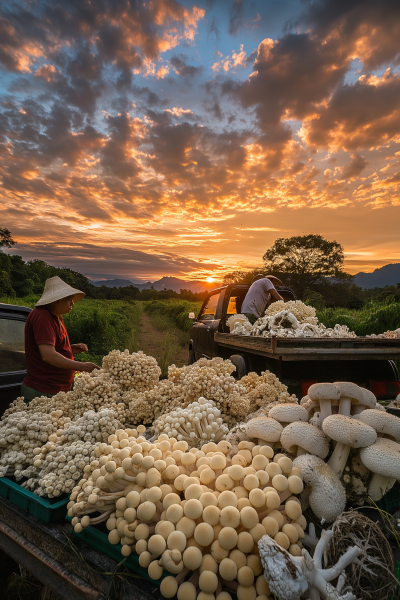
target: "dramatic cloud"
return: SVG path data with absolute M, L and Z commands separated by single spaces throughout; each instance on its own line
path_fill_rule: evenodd
M 237 0 L 185 2 L 176 0 L 80 0 L 8 1 L 0 7 L 0 224 L 11 230 L 20 243 L 16 249 L 28 258 L 40 258 L 93 274 L 147 279 L 167 273 L 194 277 L 257 264 L 275 237 L 305 232 L 318 232 L 345 245 L 350 270 L 379 266 L 380 261 L 399 262 L 398 229 L 400 198 L 400 3 L 389 0 L 320 1 L 309 3 L 291 0 L 275 8 L 261 0 Z M 356 234 L 351 219 L 363 224 L 363 232 Z

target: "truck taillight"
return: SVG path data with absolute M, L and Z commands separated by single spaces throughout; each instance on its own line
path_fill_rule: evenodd
M 319 382 L 316 380 L 310 380 L 306 381 L 301 381 L 302 396 L 304 397 L 305 396 L 308 394 L 308 390 L 310 386 Z
M 395 380 L 369 380 L 370 388 L 375 395 L 378 399 L 395 398 L 400 392 L 400 383 Z

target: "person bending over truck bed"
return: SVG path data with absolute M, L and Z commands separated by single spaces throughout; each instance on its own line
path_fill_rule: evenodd
M 21 388 L 21 394 L 24 398 L 28 402 L 39 396 L 51 397 L 60 391 L 69 391 L 72 386 L 75 371 L 91 372 L 100 367 L 90 362 L 79 362 L 74 360 L 74 355 L 88 350 L 86 344 L 81 343 L 70 345 L 68 334 L 61 315 L 71 312 L 75 302 L 81 300 L 86 294 L 73 288 L 56 276 L 46 280 L 44 291 L 35 308 L 28 316 L 25 326 L 25 354 L 27 369 L 27 375 L 24 379 Z
M 280 285 L 283 285 L 279 279 L 273 276 L 266 277 L 258 274 L 254 279 L 243 301 L 241 309 L 241 314 L 244 314 L 253 325 L 256 320 L 263 316 L 268 303 L 272 297 L 275 300 L 283 300 L 283 299 L 275 288 L 272 282 L 273 281 Z

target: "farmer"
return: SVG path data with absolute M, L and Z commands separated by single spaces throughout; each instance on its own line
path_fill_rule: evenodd
M 283 285 L 280 279 L 270 275 L 267 276 L 259 275 L 254 278 L 254 279 L 243 301 L 241 309 L 241 313 L 247 317 L 251 324 L 254 324 L 256 320 L 262 317 L 271 297 L 275 300 L 283 300 L 283 299 L 274 287 L 274 283 L 279 285 Z
M 51 397 L 60 391 L 69 391 L 72 386 L 75 371 L 91 372 L 99 368 L 96 364 L 89 362 L 78 362 L 74 360 L 74 355 L 88 350 L 85 343 L 70 344 L 68 334 L 61 315 L 70 313 L 76 301 L 83 299 L 85 293 L 73 288 L 56 276 L 46 280 L 43 294 L 28 317 L 25 326 L 25 353 L 27 369 L 27 374 L 21 387 L 21 394 L 28 402 L 39 396 Z

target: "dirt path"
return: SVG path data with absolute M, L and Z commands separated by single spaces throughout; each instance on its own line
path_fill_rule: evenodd
M 141 314 L 138 346 L 146 354 L 155 357 L 164 374 L 167 374 L 168 365 L 175 364 L 180 367 L 187 364 L 187 360 L 188 352 L 187 348 L 182 348 L 175 340 L 174 330 L 163 331 L 156 328 L 153 324 L 150 315 L 144 311 Z

